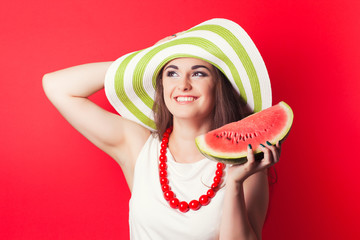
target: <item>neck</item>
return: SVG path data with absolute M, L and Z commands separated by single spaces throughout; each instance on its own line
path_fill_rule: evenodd
M 204 158 L 202 154 L 198 150 L 195 143 L 195 138 L 198 136 L 208 132 L 210 129 L 210 123 L 197 123 L 185 121 L 180 121 L 174 120 L 173 125 L 173 130 L 170 136 L 169 141 L 169 147 L 170 151 L 177 162 L 184 163 L 190 163 L 198 161 Z
M 206 133 L 210 130 L 210 126 L 211 122 L 209 121 L 201 121 L 197 122 L 189 121 L 185 121 L 174 119 L 173 124 L 173 129 L 172 136 L 180 137 L 185 140 L 188 139 L 194 140 L 194 138 L 202 134 Z

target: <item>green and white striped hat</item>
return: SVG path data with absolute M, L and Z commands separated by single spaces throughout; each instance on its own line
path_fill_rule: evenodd
M 116 60 L 108 69 L 105 80 L 105 89 L 106 95 L 112 105 L 121 116 L 136 122 L 152 130 L 156 129 L 152 109 L 154 101 L 156 78 L 163 66 L 168 62 L 176 58 L 183 57 L 191 57 L 205 60 L 213 65 L 223 72 L 251 109 L 256 112 L 272 106 L 271 87 L 267 69 L 261 56 L 254 43 L 245 31 L 236 23 L 226 19 L 211 19 L 200 24 L 186 31 L 177 37 L 145 49 L 127 54 Z

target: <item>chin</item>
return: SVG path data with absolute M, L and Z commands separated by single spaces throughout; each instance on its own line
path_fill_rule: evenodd
M 200 120 L 205 122 L 205 121 L 211 117 L 211 115 L 209 114 L 203 113 L 205 114 L 199 113 L 199 111 L 190 112 L 188 111 L 182 111 L 181 113 L 177 113 L 173 114 L 173 117 L 178 119 L 187 120 Z
M 203 111 L 205 110 L 211 107 L 209 106 L 198 106 L 196 107 L 188 105 L 180 105 L 182 106 L 172 104 L 168 106 L 168 109 L 173 116 L 174 118 L 183 119 L 204 119 L 211 118 L 212 116 L 212 111 Z

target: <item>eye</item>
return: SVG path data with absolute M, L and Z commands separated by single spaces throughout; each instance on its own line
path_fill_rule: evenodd
M 201 71 L 197 71 L 193 73 L 193 76 L 198 77 L 205 77 L 209 75 L 205 72 Z
M 175 77 L 179 75 L 174 71 L 168 71 L 167 73 L 166 71 L 166 76 L 169 77 Z

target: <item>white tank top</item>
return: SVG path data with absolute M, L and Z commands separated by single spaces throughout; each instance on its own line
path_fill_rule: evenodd
M 134 172 L 133 186 L 131 198 L 129 204 L 129 213 L 130 239 L 135 240 L 208 240 L 218 239 L 220 222 L 222 210 L 222 204 L 225 190 L 223 188 L 218 191 L 207 206 L 203 206 L 197 211 L 190 210 L 184 214 L 177 209 L 172 209 L 164 198 L 159 179 L 158 161 L 160 148 L 160 141 L 152 135 L 151 135 L 145 144 L 138 157 Z M 168 149 L 167 157 L 169 185 L 179 200 L 189 202 L 194 199 L 199 199 L 199 197 L 207 192 L 213 181 L 216 169 L 216 163 L 205 158 L 195 163 L 187 164 L 181 164 L 174 161 L 174 159 Z

